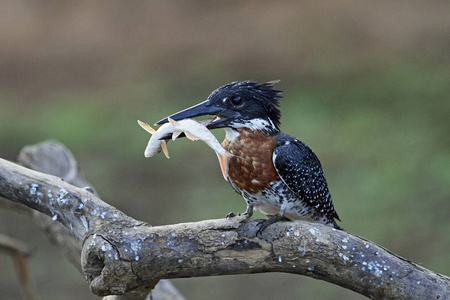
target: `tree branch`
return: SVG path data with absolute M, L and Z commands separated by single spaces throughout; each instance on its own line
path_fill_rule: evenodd
M 71 152 L 63 145 L 57 142 L 51 141 L 47 141 L 37 144 L 24 147 L 19 153 L 18 160 L 21 165 L 34 170 L 59 177 L 69 183 L 78 187 L 85 187 L 90 186 L 95 195 L 97 195 L 91 185 L 85 180 L 77 161 Z M 43 231 L 48 235 L 49 239 L 61 249 L 67 259 L 81 272 L 81 247 L 67 228 L 54 221 L 49 217 L 37 211 L 13 202 L 5 200 L 0 197 L 0 204 L 8 203 L 11 208 L 16 209 L 20 208 L 25 212 L 31 212 L 36 222 Z M 152 291 L 152 300 L 183 300 L 185 299 L 171 283 L 165 280 L 161 280 Z M 147 299 L 148 291 L 137 293 L 130 291 L 122 295 L 105 297 L 103 299 L 128 300 L 134 300 Z
M 240 217 L 164 226 L 152 227 L 145 223 L 135 220 L 97 198 L 92 192 L 71 185 L 56 177 L 33 171 L 0 159 L 0 196 L 45 213 L 68 228 L 82 247 L 82 267 L 91 289 L 96 295 L 122 294 L 131 290 L 138 292 L 154 287 L 160 279 L 249 273 L 282 272 L 304 275 L 334 283 L 374 299 L 448 299 L 450 292 L 450 278 L 437 274 L 402 258 L 375 244 L 362 238 L 319 224 L 298 221 L 277 223 L 271 226 L 259 237 L 255 237 L 257 220 L 246 220 Z
M 73 185 L 79 187 L 85 187 L 90 186 L 86 181 L 83 176 L 76 160 L 71 152 L 61 144 L 53 141 L 48 141 L 22 148 L 18 156 L 18 160 L 19 164 L 33 170 L 56 176 Z M 35 221 L 39 226 L 47 235 L 51 242 L 57 245 L 63 253 L 68 261 L 74 266 L 81 271 L 80 256 L 81 258 L 81 247 L 67 228 L 57 222 L 53 222 L 51 218 L 35 210 L 31 210 L 26 207 L 23 207 L 30 211 Z

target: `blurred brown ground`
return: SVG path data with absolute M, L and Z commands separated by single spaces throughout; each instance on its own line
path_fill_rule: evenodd
M 243 211 L 246 205 L 221 178 L 214 157 L 204 145 L 181 141 L 168 146 L 173 158 L 143 159 L 142 153 L 148 137 L 136 124 L 136 118 L 151 123 L 171 113 L 201 101 L 214 89 L 230 81 L 252 79 L 263 81 L 281 79 L 280 88 L 286 91 L 282 104 L 283 129 L 309 143 L 322 161 L 343 227 L 350 232 L 366 237 L 437 272 L 449 274 L 449 168 L 450 160 L 448 130 L 450 71 L 450 1 L 386 1 L 367 2 L 342 0 L 312 1 L 185 1 L 23 1 L 0 1 L 0 157 L 14 160 L 21 147 L 47 139 L 57 139 L 66 144 L 80 161 L 86 175 L 104 199 L 134 217 L 156 225 L 223 217 L 228 211 Z M 230 298 L 237 299 L 363 299 L 352 292 L 307 278 L 284 274 L 264 274 L 177 280 L 172 281 L 188 299 Z M 27 216 L 0 209 L 0 231 L 25 241 L 36 249 L 30 260 L 33 280 L 40 299 L 94 299 L 82 277 L 64 259 Z M 0 253 L 0 299 L 17 299 L 21 296 L 11 258 Z

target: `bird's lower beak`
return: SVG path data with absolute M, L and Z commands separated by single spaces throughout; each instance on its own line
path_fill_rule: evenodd
M 216 117 L 213 121 L 206 125 L 208 129 L 222 128 L 227 126 L 226 121 L 230 120 L 231 115 L 224 108 L 211 105 L 207 99 L 206 101 L 171 115 L 155 123 L 155 125 L 161 125 L 168 122 L 168 117 L 176 121 L 188 118 L 192 118 L 200 116 L 209 115 L 215 115 Z

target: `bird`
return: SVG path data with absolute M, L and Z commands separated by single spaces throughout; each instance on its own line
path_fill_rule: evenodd
M 159 121 L 154 125 L 161 125 L 168 122 L 168 118 L 179 120 L 207 115 L 216 117 L 207 125 L 208 129 L 224 128 L 225 132 L 225 138 L 221 145 L 234 156 L 229 159 L 226 177 L 233 189 L 245 199 L 247 207 L 243 215 L 249 218 L 253 215 L 254 208 L 269 217 L 258 223 L 258 229 L 256 235 L 261 234 L 269 226 L 281 220 L 303 220 L 324 224 L 337 229 L 342 229 L 335 221 L 340 219 L 334 208 L 332 199 L 320 161 L 313 151 L 303 142 L 296 138 L 281 131 L 280 126 L 281 113 L 279 101 L 282 96 L 282 91 L 275 89 L 275 85 L 279 81 L 271 81 L 262 83 L 252 80 L 232 82 L 222 86 L 212 92 L 205 101 L 181 111 Z M 232 212 L 227 217 L 235 217 Z

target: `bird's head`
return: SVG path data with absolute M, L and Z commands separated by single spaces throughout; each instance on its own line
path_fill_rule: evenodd
M 274 84 L 279 81 L 275 81 L 264 83 L 259 83 L 255 81 L 236 81 L 223 86 L 212 92 L 206 101 L 181 111 L 159 121 L 155 125 L 161 125 L 168 122 L 169 117 L 176 120 L 206 115 L 212 115 L 217 117 L 206 126 L 210 129 L 221 128 L 232 128 L 236 129 L 243 128 L 248 128 L 254 130 L 263 130 L 269 132 L 275 132 L 279 130 L 280 119 L 279 100 L 281 91 L 274 89 Z

